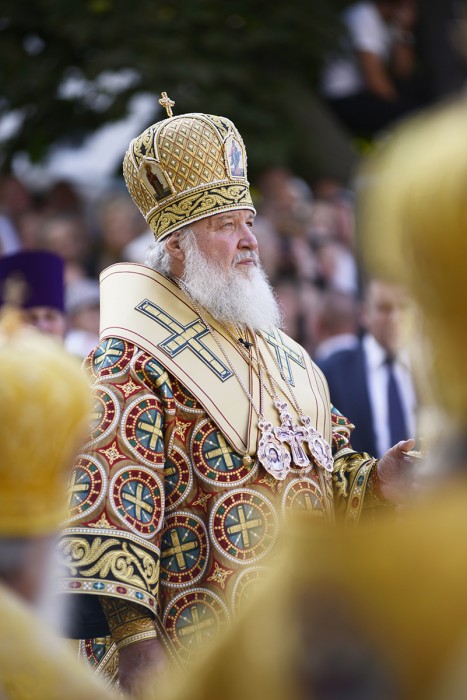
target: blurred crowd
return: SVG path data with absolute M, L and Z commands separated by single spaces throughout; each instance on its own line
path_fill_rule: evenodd
M 357 303 L 359 286 L 355 233 L 353 192 L 334 180 L 324 177 L 309 184 L 286 169 L 277 167 L 264 171 L 253 186 L 258 214 L 255 226 L 262 263 L 275 289 L 283 310 L 285 329 L 313 355 L 319 356 L 321 344 L 336 334 L 356 334 L 358 327 Z M 76 355 L 84 357 L 96 343 L 99 330 L 99 299 L 98 278 L 101 271 L 115 262 L 144 262 L 147 249 L 154 237 L 123 187 L 111 186 L 97 197 L 91 198 L 70 181 L 58 181 L 39 193 L 10 173 L 0 178 L 0 252 L 3 257 L 20 251 L 41 250 L 57 254 L 64 262 L 66 326 L 65 345 Z
M 114 263 L 131 259 L 133 246 L 145 229 L 145 223 L 126 192 L 115 188 L 106 190 L 102 196 L 92 200 L 84 195 L 74 183 L 67 181 L 56 181 L 45 191 L 37 192 L 13 175 L 4 175 L 0 181 L 0 250 L 3 256 L 25 251 L 41 250 L 56 254 L 63 262 L 65 294 L 65 345 L 74 354 L 83 357 L 97 344 L 99 329 L 99 274 L 106 267 Z

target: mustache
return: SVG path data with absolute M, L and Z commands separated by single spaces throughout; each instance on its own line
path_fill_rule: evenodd
M 256 266 L 260 265 L 259 264 L 259 256 L 255 251 L 251 251 L 245 250 L 246 251 L 241 251 L 235 255 L 232 265 L 234 266 L 242 261 L 249 260 L 253 261 Z

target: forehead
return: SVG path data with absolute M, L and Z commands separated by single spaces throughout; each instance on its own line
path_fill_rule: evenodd
M 377 280 L 373 280 L 369 285 L 367 292 L 367 303 L 372 304 L 378 304 L 385 303 L 398 304 L 404 301 L 405 296 L 403 288 L 397 285 L 388 282 Z
M 221 212 L 208 217 L 196 223 L 204 223 L 207 230 L 213 229 L 228 221 L 233 221 L 237 223 L 241 223 L 254 220 L 255 216 L 254 212 L 248 209 L 243 209 L 239 210 L 235 210 L 226 212 Z

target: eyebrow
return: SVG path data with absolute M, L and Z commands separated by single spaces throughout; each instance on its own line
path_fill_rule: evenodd
M 232 219 L 233 218 L 231 214 L 227 213 L 226 214 L 218 218 L 214 218 L 210 220 L 210 228 L 215 228 Z
M 232 220 L 230 219 L 235 219 L 235 211 L 227 212 L 215 219 L 211 219 L 211 226 L 214 227 L 221 225 L 227 221 Z M 251 211 L 247 219 L 247 222 L 254 222 L 256 217 Z

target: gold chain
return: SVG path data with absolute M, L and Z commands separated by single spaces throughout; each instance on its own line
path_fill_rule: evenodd
M 302 410 L 291 383 L 285 375 L 279 363 L 275 357 L 269 344 L 261 333 L 261 336 L 272 359 L 283 381 L 287 387 L 290 393 L 294 407 L 296 411 L 299 416 L 304 415 Z M 269 379 L 273 382 L 279 387 L 277 380 L 267 370 Z M 261 351 L 260 352 L 264 364 L 267 369 L 267 364 L 265 361 Z
M 279 397 L 277 393 L 274 389 L 274 384 L 280 392 L 286 395 L 284 389 L 272 375 L 264 358 L 264 356 L 257 343 L 257 334 L 252 331 L 256 356 L 256 368 L 253 360 L 245 346 L 241 341 L 241 337 L 236 339 L 226 324 L 220 323 L 230 337 L 235 341 L 241 343 L 242 347 L 238 349 L 253 369 L 257 374 L 261 384 L 274 402 L 279 401 Z M 275 359 L 269 344 L 261 333 L 261 336 L 283 381 L 290 393 L 291 400 L 298 415 L 304 415 L 293 389 L 289 381 L 283 372 L 280 366 Z M 271 388 L 270 390 L 261 379 L 262 369 L 261 365 L 263 365 L 267 375 Z M 245 329 L 248 341 L 248 329 Z M 243 334 L 239 333 L 240 337 Z

